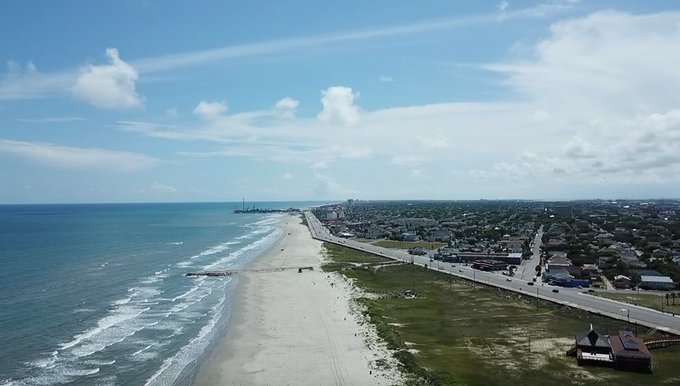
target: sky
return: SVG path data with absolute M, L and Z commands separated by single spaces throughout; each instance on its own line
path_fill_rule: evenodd
M 0 204 L 31 203 L 158 202 L 380 199 L 503 199 L 680 198 L 680 3 L 665 1 L 598 1 L 554 0 L 532 1 L 354 1 L 219 1 L 125 0 L 104 2 L 8 0 L 0 14 L 0 144 Z

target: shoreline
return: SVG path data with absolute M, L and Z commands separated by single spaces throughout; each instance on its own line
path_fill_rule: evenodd
M 353 308 L 350 285 L 336 274 L 325 273 L 320 268 L 322 261 L 322 242 L 312 239 L 307 227 L 301 224 L 298 216 L 285 216 L 276 224 L 282 231 L 281 237 L 251 262 L 247 267 L 262 269 L 289 266 L 314 266 L 314 271 L 287 271 L 241 274 L 234 292 L 231 314 L 227 329 L 201 364 L 193 381 L 193 385 L 213 385 L 217 384 L 240 385 L 249 384 L 306 385 L 332 384 L 386 385 L 395 383 L 400 377 L 395 369 L 387 371 L 375 368 L 374 363 L 377 359 L 390 360 L 389 352 L 377 345 L 370 349 L 367 342 L 374 342 L 376 338 L 371 328 Z

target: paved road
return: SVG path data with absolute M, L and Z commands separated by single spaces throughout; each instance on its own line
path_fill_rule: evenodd
M 680 317 L 646 308 L 594 296 L 589 294 L 583 290 L 550 286 L 546 284 L 532 285 L 527 284 L 532 280 L 522 280 L 518 278 L 510 278 L 495 273 L 476 270 L 468 266 L 432 261 L 427 257 L 409 255 L 406 251 L 390 249 L 332 236 L 311 212 L 305 212 L 310 231 L 313 237 L 320 240 L 372 253 L 395 260 L 410 262 L 469 280 L 527 295 L 564 305 L 581 309 L 613 318 L 639 324 L 648 327 L 680 335 Z M 551 292 L 558 289 L 557 293 Z
M 542 243 L 543 227 L 542 225 L 538 231 L 536 235 L 532 244 L 532 254 L 530 259 L 523 261 L 521 265 L 519 266 L 515 275 L 516 278 L 526 281 L 532 280 L 536 275 L 535 267 L 540 263 L 540 248 Z M 537 277 L 537 284 L 541 284 L 541 277 Z

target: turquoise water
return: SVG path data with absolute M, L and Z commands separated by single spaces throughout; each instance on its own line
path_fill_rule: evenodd
M 184 277 L 187 271 L 240 268 L 274 242 L 281 232 L 273 225 L 282 214 L 232 214 L 237 203 L 214 204 L 25 205 L 0 207 L 0 385 L 37 384 L 41 385 L 70 384 L 97 385 L 121 384 L 148 385 L 190 384 L 199 362 L 227 325 L 235 278 Z M 258 207 L 281 208 L 310 206 L 316 203 L 280 203 L 258 203 Z

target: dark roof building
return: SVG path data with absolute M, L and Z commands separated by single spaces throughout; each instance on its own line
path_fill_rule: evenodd
M 609 339 L 611 346 L 615 369 L 627 369 L 650 372 L 651 370 L 651 354 L 642 340 L 634 336 L 631 331 L 624 330 L 619 332 L 619 336 L 611 336 Z
M 605 336 L 595 331 L 591 325 L 589 331 L 580 334 L 575 337 L 576 343 L 576 349 L 577 363 L 580 365 L 585 362 L 612 363 L 613 359 L 611 352 L 611 347 L 609 343 L 609 339 Z

